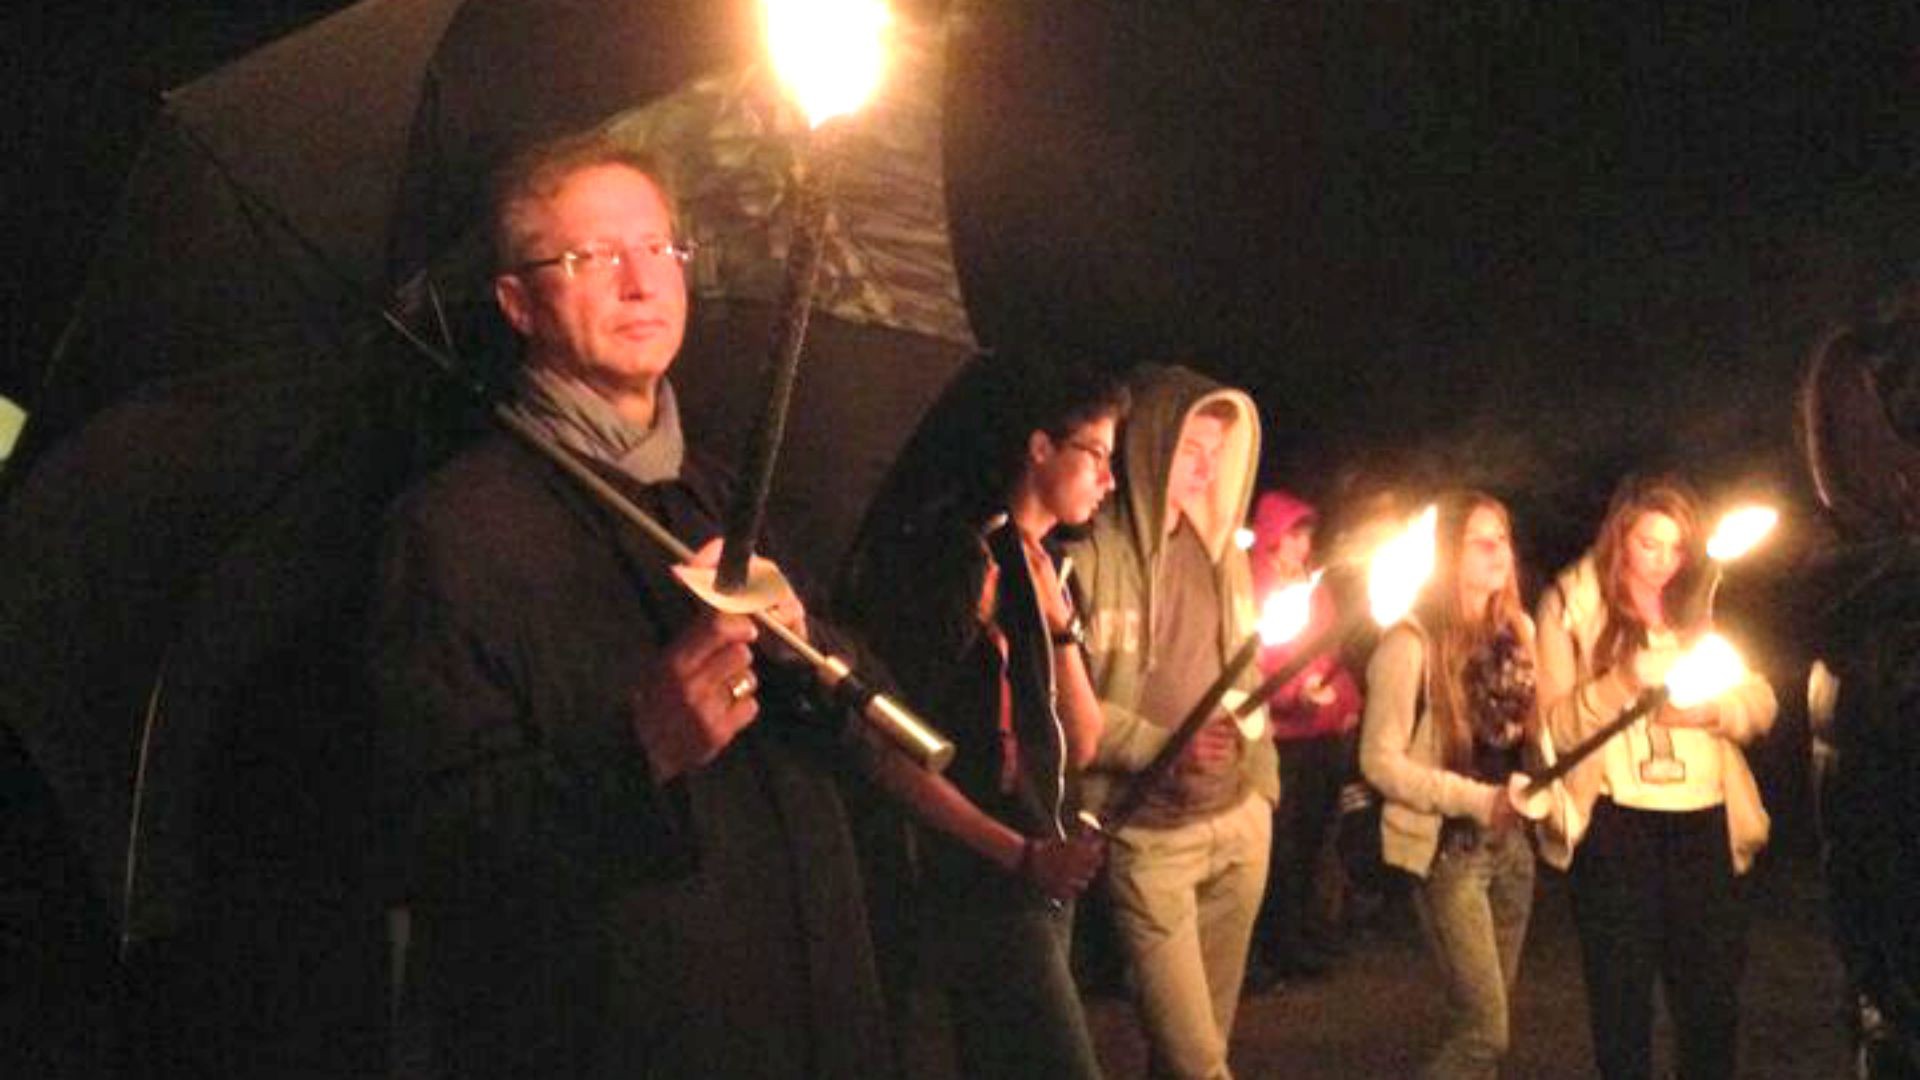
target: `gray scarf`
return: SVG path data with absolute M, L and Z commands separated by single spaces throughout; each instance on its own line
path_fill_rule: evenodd
M 678 478 L 684 456 L 684 444 L 675 395 L 664 376 L 657 386 L 654 418 L 651 428 L 638 428 L 619 415 L 605 399 L 580 382 L 544 368 L 525 368 L 512 407 L 519 417 L 560 444 L 588 458 L 611 465 L 641 482 L 650 484 Z

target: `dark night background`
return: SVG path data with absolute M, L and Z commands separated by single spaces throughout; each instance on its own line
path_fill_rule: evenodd
M 961 103 L 949 116 L 949 197 L 968 304 L 984 342 L 1030 337 L 1087 345 L 1118 361 L 1181 358 L 1253 390 L 1267 419 L 1266 477 L 1335 504 L 1367 483 L 1465 481 L 1489 488 L 1514 504 L 1527 561 L 1544 573 L 1584 544 L 1614 479 L 1631 468 L 1683 467 L 1712 497 L 1741 488 L 1788 497 L 1790 523 L 1809 509 L 1791 433 L 1792 385 L 1815 335 L 1920 277 L 1920 14 L 1903 2 L 1548 5 L 1516 2 L 1284 3 L 1202 2 L 973 5 L 951 71 Z M 17 8 L 7 17 L 13 88 L 6 350 L 0 391 L 29 406 L 163 91 L 344 5 L 325 0 L 175 8 L 127 2 Z

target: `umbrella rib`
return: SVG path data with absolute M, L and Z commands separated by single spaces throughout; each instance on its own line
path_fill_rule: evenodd
M 152 740 L 160 718 L 161 707 L 172 650 L 171 646 L 162 658 L 148 697 L 136 766 L 129 823 L 122 893 L 119 950 L 121 960 L 125 961 L 134 936 L 132 929 L 134 898 L 138 870 L 142 827 L 142 812 Z
M 406 341 L 452 376 L 484 395 L 484 388 L 465 373 L 451 350 L 452 335 L 430 276 L 427 281 L 443 339 L 448 343 L 449 349 L 436 347 L 425 340 L 388 306 L 368 296 L 360 283 L 338 267 L 323 248 L 304 235 L 284 213 L 242 182 L 227 164 L 190 126 L 182 122 L 180 129 L 208 159 L 249 210 L 275 225 L 307 253 L 359 305 L 375 314 Z
M 240 198 L 244 205 L 278 227 L 319 265 L 335 282 L 357 296 L 363 285 L 337 266 L 327 251 L 297 228 L 284 212 L 242 182 L 226 161 L 188 124 L 182 120 L 178 129 L 212 163 L 219 174 Z

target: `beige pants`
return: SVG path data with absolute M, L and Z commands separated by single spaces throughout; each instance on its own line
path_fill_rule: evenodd
M 1142 1022 L 1148 1037 L 1153 1075 L 1188 1080 L 1229 1078 L 1228 1045 L 1245 969 L 1252 930 L 1266 884 L 1273 808 L 1265 799 L 1251 792 L 1238 806 L 1205 820 L 1168 829 L 1128 827 L 1110 850 L 1110 875 L 1116 926 L 1133 971 Z

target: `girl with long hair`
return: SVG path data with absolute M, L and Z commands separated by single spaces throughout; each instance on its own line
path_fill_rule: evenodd
M 1383 860 L 1420 879 L 1412 897 L 1426 937 L 1445 980 L 1450 1017 L 1447 1037 L 1428 1062 L 1425 1075 L 1436 1077 L 1493 1077 L 1509 1045 L 1509 1002 L 1532 905 L 1535 859 L 1527 832 L 1508 794 L 1508 781 L 1540 730 L 1535 707 L 1533 626 L 1521 602 L 1508 511 L 1496 498 L 1475 491 L 1444 495 L 1437 508 L 1435 572 L 1413 614 L 1385 632 L 1369 663 L 1361 751 L 1362 770 L 1384 799 L 1381 829 Z
M 1574 809 L 1549 834 L 1542 856 L 1570 870 L 1574 912 L 1582 949 L 1593 1041 L 1600 1072 L 1610 1080 L 1650 1076 L 1653 985 L 1660 978 L 1674 1023 L 1680 1077 L 1730 1077 L 1736 1064 L 1737 985 L 1745 959 L 1745 915 L 1735 884 L 1767 837 L 1768 822 L 1754 779 L 1738 746 L 1766 732 L 1776 713 L 1774 694 L 1764 679 L 1751 675 L 1737 687 L 1693 709 L 1664 705 L 1586 758 L 1564 781 Z M 1711 629 L 1710 589 L 1697 499 L 1683 482 L 1671 477 L 1630 477 L 1617 488 L 1594 546 L 1544 592 L 1539 609 L 1541 714 L 1557 752 L 1572 750 L 1662 681 L 1676 654 Z

